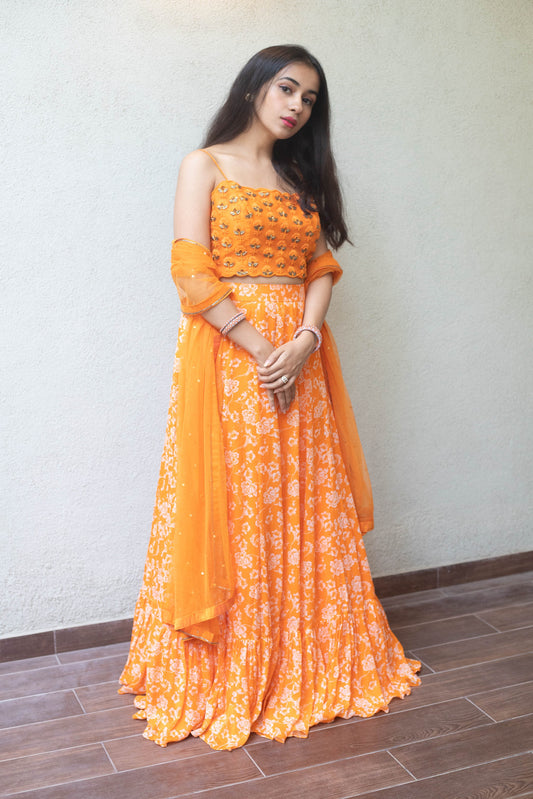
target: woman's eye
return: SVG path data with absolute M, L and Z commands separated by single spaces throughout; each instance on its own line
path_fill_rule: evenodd
M 310 106 L 314 105 L 313 104 L 313 101 L 309 98 L 304 98 L 303 101 L 304 103 L 309 105 Z
M 289 87 L 285 85 L 281 85 L 280 87 L 282 91 L 286 93 L 290 93 L 290 87 Z

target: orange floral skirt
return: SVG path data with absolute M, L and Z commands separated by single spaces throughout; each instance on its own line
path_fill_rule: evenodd
M 389 628 L 384 612 L 375 594 L 340 447 L 319 353 L 312 354 L 298 378 L 296 399 L 286 414 L 270 410 L 265 391 L 259 387 L 254 359 L 228 339 L 221 340 L 216 365 L 226 465 L 229 536 L 236 577 L 236 597 L 228 612 L 222 616 L 220 640 L 215 644 L 188 638 L 161 621 L 160 599 L 169 566 L 173 502 L 169 476 L 172 471 L 175 391 L 172 396 L 144 581 L 136 608 L 130 655 L 121 678 L 121 693 L 136 693 L 137 718 L 147 720 L 144 736 L 163 746 L 191 735 L 202 737 L 213 749 L 232 749 L 243 745 L 252 732 L 280 741 L 289 736 L 306 737 L 310 726 L 339 717 L 367 716 L 386 710 L 391 698 L 405 696 L 418 682 L 419 663 L 405 658 L 402 647 Z M 302 317 L 305 297 L 303 286 L 234 283 L 233 299 L 257 328 L 276 346 L 290 340 Z M 184 315 L 180 324 L 176 364 L 191 319 Z

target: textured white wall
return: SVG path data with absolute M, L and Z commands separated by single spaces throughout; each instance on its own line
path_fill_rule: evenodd
M 2 117 L 4 195 L 2 221 L 7 392 L 4 457 L 7 513 L 3 531 L 1 636 L 130 616 L 138 590 L 149 531 L 163 437 L 179 309 L 169 271 L 172 201 L 179 161 L 196 145 L 240 66 L 257 48 L 294 40 L 310 48 L 324 64 L 331 89 L 336 150 L 356 246 L 340 253 L 346 271 L 328 318 L 336 332 L 374 484 L 377 530 L 366 538 L 374 574 L 378 575 L 521 551 L 531 547 L 533 427 L 527 413 L 533 392 L 531 362 L 527 357 L 531 341 L 533 177 L 533 4 L 528 0 L 383 0 L 309 0 L 304 4 L 178 0 L 27 0 L 4 3 L 0 19 L 4 68 L 8 66 Z

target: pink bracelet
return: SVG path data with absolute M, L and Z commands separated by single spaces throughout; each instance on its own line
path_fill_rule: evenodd
M 300 333 L 304 331 L 308 331 L 312 333 L 317 338 L 317 343 L 313 351 L 316 352 L 320 347 L 322 343 L 322 335 L 318 327 L 310 325 L 305 325 L 298 327 L 293 336 L 294 339 L 297 338 Z
M 229 332 L 239 323 L 247 317 L 244 311 L 239 311 L 222 326 L 219 331 L 221 335 L 225 335 Z

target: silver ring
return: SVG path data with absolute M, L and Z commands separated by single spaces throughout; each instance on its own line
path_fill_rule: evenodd
M 289 382 L 289 378 L 285 375 L 284 375 L 280 378 L 281 380 L 281 382 L 285 385 Z

